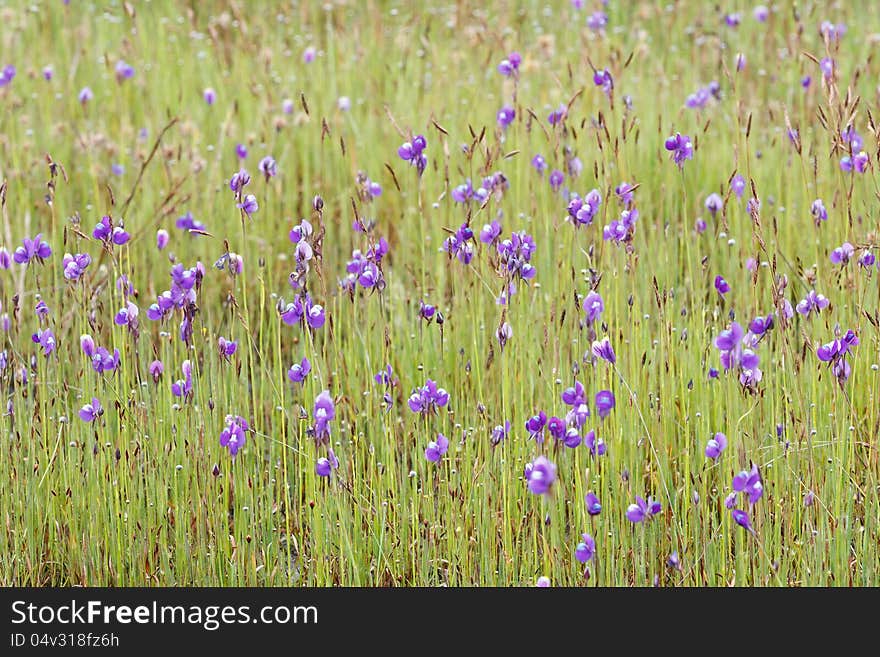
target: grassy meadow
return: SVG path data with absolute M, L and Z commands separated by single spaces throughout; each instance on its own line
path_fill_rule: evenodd
M 880 11 L 872 2 L 768 2 L 767 12 L 743 2 L 476 2 L 96 2 L 0 1 L 0 67 L 8 67 L 0 80 L 0 341 L 0 584 L 23 586 L 536 586 L 867 586 L 880 580 L 880 335 L 878 137 L 880 114 Z M 449 396 L 417 413 L 411 396 L 431 379 Z M 561 422 L 562 436 L 525 427 L 540 412 Z M 602 202 L 577 216 L 568 209 L 595 189 Z M 707 443 L 720 432 L 727 441 L 715 459 L 707 455 Z M 603 308 L 591 319 L 583 303 L 593 291 Z M 715 345 L 736 322 L 747 335 Z M 596 353 L 607 337 L 614 363 Z M 24 244 L 39 233 L 50 249 Z M 497 220 L 501 235 L 480 237 Z

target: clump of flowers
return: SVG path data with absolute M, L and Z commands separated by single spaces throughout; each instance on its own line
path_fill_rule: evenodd
M 849 330 L 842 338 L 838 338 L 817 348 L 817 356 L 821 362 L 829 363 L 833 373 L 841 387 L 846 383 L 851 373 L 851 367 L 846 357 L 850 354 L 853 348 L 859 344 L 859 339 L 853 330 Z
M 684 162 L 693 158 L 694 152 L 693 145 L 690 137 L 677 132 L 672 136 L 667 138 L 664 145 L 666 150 L 670 151 L 672 160 L 679 168 L 683 168 Z
M 185 360 L 182 364 L 181 369 L 184 377 L 172 383 L 171 388 L 172 394 L 176 397 L 181 398 L 185 401 L 189 401 L 192 397 L 193 393 L 192 364 L 190 360 Z
M 427 139 L 422 135 L 417 135 L 412 141 L 404 142 L 398 149 L 398 156 L 403 160 L 409 162 L 411 166 L 415 166 L 420 177 L 423 174 L 427 166 L 428 162 L 427 156 L 424 152 L 427 146 Z
M 463 223 L 456 231 L 445 240 L 441 248 L 442 251 L 447 253 L 450 258 L 455 257 L 463 264 L 469 264 L 473 258 L 474 252 L 474 232 L 467 223 Z
M 283 300 L 279 300 L 278 307 L 279 314 L 283 322 L 289 326 L 295 326 L 301 324 L 315 331 L 325 325 L 326 317 L 323 306 L 314 303 L 310 294 L 307 293 L 304 295 L 297 294 L 292 302 L 284 304 Z
M 112 217 L 105 215 L 92 231 L 93 238 L 102 242 L 110 248 L 114 245 L 120 246 L 126 244 L 130 239 L 130 234 L 124 228 L 122 223 L 114 225 Z
M 316 398 L 313 409 L 313 416 L 314 424 L 310 431 L 314 437 L 317 444 L 329 443 L 331 435 L 330 423 L 335 417 L 335 404 L 328 390 L 323 390 Z
M 221 446 L 225 447 L 229 450 L 230 456 L 234 459 L 239 451 L 244 447 L 249 429 L 248 422 L 240 416 L 236 415 L 227 415 L 225 419 L 225 426 L 220 434 L 219 441 Z
M 708 85 L 701 87 L 696 91 L 688 96 L 685 102 L 685 106 L 691 109 L 705 109 L 712 99 L 720 100 L 720 84 L 716 81 L 712 81 Z
M 753 391 L 762 378 L 762 373 L 759 367 L 759 356 L 752 350 L 757 341 L 751 333 L 747 335 L 740 324 L 734 321 L 729 328 L 721 332 L 714 342 L 715 347 L 719 350 L 721 363 L 725 371 L 733 370 L 738 373 L 740 382 L 743 387 Z
M 591 225 L 600 208 L 602 201 L 601 193 L 596 189 L 592 189 L 583 199 L 574 194 L 569 202 L 567 209 L 568 214 L 568 218 L 576 228 Z
M 182 341 L 189 344 L 193 333 L 193 320 L 195 316 L 197 292 L 200 288 L 204 273 L 204 266 L 199 261 L 196 266 L 186 269 L 181 262 L 173 265 L 170 274 L 172 283 L 170 289 L 160 294 L 156 302 L 147 309 L 147 317 L 152 321 L 164 320 L 171 316 L 176 308 L 180 310 L 182 315 L 179 334 Z
M 498 260 L 497 273 L 505 282 L 504 287 L 498 298 L 498 303 L 504 305 L 517 290 L 517 282 L 526 282 L 536 277 L 537 271 L 530 261 L 536 250 L 536 244 L 532 236 L 524 231 L 511 233 L 510 238 L 500 241 L 497 245 Z
M 451 193 L 453 201 L 460 204 L 467 204 L 473 202 L 482 205 L 494 196 L 498 201 L 503 195 L 505 190 L 509 189 L 509 182 L 505 175 L 501 172 L 497 172 L 489 176 L 483 178 L 479 187 L 475 189 L 469 178 L 463 183 L 454 188 Z
M 69 253 L 65 253 L 62 261 L 63 273 L 65 279 L 72 281 L 78 280 L 85 272 L 92 260 L 89 254 L 84 253 L 73 255 Z
M 440 387 L 433 380 L 428 379 L 424 386 L 414 389 L 408 400 L 408 406 L 414 413 L 418 413 L 424 415 L 436 414 L 440 408 L 445 407 L 449 401 L 449 393 L 444 389 Z

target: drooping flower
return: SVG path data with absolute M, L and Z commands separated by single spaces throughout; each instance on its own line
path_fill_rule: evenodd
M 828 218 L 828 214 L 823 202 L 822 199 L 816 199 L 812 202 L 810 211 L 814 219 L 817 226 L 819 225 L 821 221 L 826 221 Z
M 153 379 L 155 383 L 158 383 L 164 372 L 164 364 L 159 360 L 153 360 L 148 367 L 148 371 L 150 375 Z
M 548 116 L 548 122 L 552 127 L 563 122 L 567 116 L 568 107 L 564 104 L 561 104 L 557 109 L 550 112 Z
M 275 159 L 271 156 L 267 155 L 261 159 L 258 165 L 258 169 L 264 176 L 266 181 L 277 175 L 277 164 Z
M 742 196 L 746 187 L 746 182 L 744 177 L 740 174 L 736 174 L 731 180 L 730 187 L 739 200 Z
M 734 509 L 731 513 L 733 518 L 737 525 L 742 527 L 750 533 L 754 533 L 754 529 L 751 525 L 747 512 L 739 509 Z
M 616 356 L 608 337 L 606 337 L 599 341 L 594 341 L 592 344 L 592 353 L 596 356 L 612 364 L 613 365 L 616 361 Z
M 511 426 L 509 421 L 505 421 L 504 425 L 496 425 L 493 429 L 490 436 L 490 444 L 495 447 L 502 443 L 507 437 L 509 435 Z
M 244 198 L 242 202 L 236 205 L 249 217 L 260 209 L 257 201 L 256 196 L 252 194 L 247 194 Z
M 191 398 L 193 393 L 192 368 L 191 361 L 185 360 L 181 367 L 184 378 L 176 381 L 172 383 L 171 390 L 173 395 L 187 400 Z
M 597 439 L 594 429 L 585 434 L 583 440 L 584 444 L 590 452 L 591 456 L 596 457 L 604 456 L 606 452 L 606 443 L 601 439 Z
M 505 130 L 512 124 L 515 119 L 516 115 L 515 109 L 512 106 L 506 105 L 499 109 L 496 116 L 497 124 L 500 129 Z
M 602 507 L 598 497 L 592 492 L 588 492 L 585 497 L 585 502 L 588 514 L 591 516 L 596 516 L 601 513 Z
M 719 295 L 723 298 L 725 294 L 731 290 L 730 285 L 726 281 L 721 275 L 716 275 L 714 283 L 715 288 Z
M 712 214 L 713 218 L 723 207 L 723 200 L 719 194 L 715 193 L 711 193 L 706 199 L 705 204 L 706 209 Z
M 115 66 L 115 74 L 117 82 L 121 84 L 124 80 L 132 78 L 134 76 L 135 72 L 134 68 L 125 61 L 120 59 L 117 62 Z

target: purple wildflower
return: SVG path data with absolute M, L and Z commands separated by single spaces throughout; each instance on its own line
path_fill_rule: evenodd
M 90 403 L 83 405 L 78 414 L 82 421 L 89 423 L 93 422 L 98 418 L 103 415 L 104 410 L 99 400 L 93 397 Z
M 438 433 L 436 440 L 429 442 L 425 450 L 425 458 L 429 461 L 435 463 L 439 462 L 442 457 L 447 451 L 449 447 L 449 441 L 442 433 Z
M 596 550 L 595 540 L 589 534 L 584 533 L 582 536 L 582 541 L 576 546 L 575 555 L 576 559 L 581 563 L 586 563 L 592 559 Z
M 616 356 L 608 338 L 606 337 L 599 341 L 594 341 L 592 344 L 592 353 L 596 356 L 612 364 L 613 365 L 616 361 Z
M 665 140 L 665 149 L 671 152 L 672 160 L 681 170 L 685 161 L 692 159 L 694 154 L 693 145 L 689 136 L 677 132 L 673 135 Z
M 332 448 L 329 448 L 327 457 L 318 458 L 316 462 L 316 475 L 323 477 L 329 477 L 332 471 L 339 468 L 339 462 Z
M 287 375 L 289 380 L 293 383 L 300 383 L 304 382 L 311 370 L 311 365 L 309 359 L 304 357 L 299 363 L 294 363 L 288 371 Z
M 750 523 L 750 521 L 747 512 L 738 509 L 734 509 L 731 513 L 733 518 L 737 525 L 742 527 L 749 532 L 754 534 L 754 530 Z
M 609 390 L 602 390 L 597 393 L 595 397 L 595 404 L 598 416 L 602 419 L 610 415 L 611 412 L 615 406 L 615 398 L 613 392 Z
M 628 506 L 626 512 L 627 519 L 634 523 L 640 523 L 646 520 L 651 520 L 653 517 L 661 512 L 661 502 L 655 501 L 650 496 L 646 502 L 642 497 L 636 496 L 636 502 Z
M 824 309 L 829 306 L 830 302 L 824 295 L 816 293 L 816 290 L 810 290 L 806 297 L 796 304 L 796 311 L 807 318 L 813 312 L 818 314 Z
M 848 242 L 844 242 L 841 246 L 834 249 L 830 255 L 830 261 L 834 264 L 846 265 L 854 254 L 855 250 L 854 246 Z
M 743 494 L 748 496 L 750 504 L 754 504 L 763 496 L 763 486 L 761 477 L 757 465 L 753 464 L 750 471 L 743 470 L 733 478 L 732 487 L 734 492 Z
M 219 441 L 221 446 L 228 448 L 231 457 L 235 458 L 237 454 L 246 442 L 246 435 L 249 430 L 248 422 L 240 416 L 236 415 L 227 415 L 225 419 L 226 426 L 220 433 Z
M 314 404 L 313 413 L 314 425 L 313 429 L 315 438 L 318 443 L 325 442 L 329 442 L 331 434 L 329 424 L 335 417 L 335 404 L 328 390 L 324 390 L 317 396 Z
M 510 53 L 507 57 L 500 62 L 497 69 L 500 74 L 506 77 L 517 77 L 520 64 L 522 60 L 521 55 L 516 51 Z
M 728 443 L 725 434 L 718 432 L 707 443 L 705 450 L 705 455 L 711 459 L 718 459 L 723 451 L 726 449 Z
M 26 265 L 36 259 L 41 265 L 44 260 L 50 257 L 52 252 L 51 248 L 47 242 L 42 239 L 42 234 L 38 234 L 32 239 L 25 237 L 22 246 L 17 248 L 13 255 L 13 259 L 17 264 Z
M 425 385 L 420 388 L 414 389 L 408 400 L 408 405 L 414 413 L 419 413 L 424 415 L 436 413 L 441 408 L 446 406 L 449 401 L 449 394 L 445 389 L 438 387 L 434 380 L 428 379 Z
M 531 417 L 526 421 L 525 426 L 526 429 L 529 433 L 529 437 L 539 443 L 543 442 L 545 428 L 547 424 L 547 414 L 543 411 L 539 411 L 539 413 Z
M 527 482 L 528 489 L 532 494 L 539 495 L 543 495 L 549 492 L 556 479 L 557 469 L 555 464 L 550 461 L 544 456 L 539 456 L 525 466 L 524 476 Z
M 428 162 L 427 156 L 424 152 L 427 146 L 427 139 L 422 135 L 417 135 L 412 141 L 403 143 L 398 149 L 398 156 L 405 161 L 409 162 L 411 166 L 416 166 L 419 176 L 423 174 L 427 166 Z

